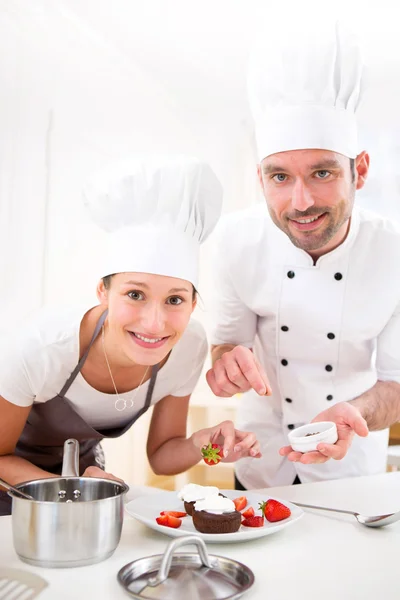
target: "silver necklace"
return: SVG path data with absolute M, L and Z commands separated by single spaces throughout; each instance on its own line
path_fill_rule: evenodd
M 122 411 L 128 408 L 132 408 L 134 405 L 134 400 L 145 378 L 149 368 L 148 366 L 139 384 L 134 393 L 133 398 L 120 398 L 117 390 L 110 366 L 105 348 L 104 337 L 105 333 L 103 324 L 102 329 L 102 345 L 105 358 L 108 369 L 110 376 L 117 398 L 114 404 L 116 411 Z

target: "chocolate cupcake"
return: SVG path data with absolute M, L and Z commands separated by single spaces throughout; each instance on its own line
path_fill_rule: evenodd
M 201 533 L 216 534 L 233 533 L 239 530 L 241 523 L 241 513 L 235 509 L 234 503 L 226 497 L 214 496 L 196 502 L 192 512 L 193 524 L 196 529 Z
M 192 516 L 194 504 L 195 504 L 195 501 L 191 501 L 191 502 L 184 501 L 184 509 L 189 516 Z

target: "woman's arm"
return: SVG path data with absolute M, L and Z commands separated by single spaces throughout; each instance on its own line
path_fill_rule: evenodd
M 195 447 L 191 439 L 186 439 L 186 430 L 188 410 L 190 395 L 183 397 L 166 396 L 154 406 L 147 442 L 147 454 L 151 467 L 156 475 L 175 475 L 188 469 L 199 462 L 201 455 L 199 449 Z
M 232 421 L 225 421 L 211 428 L 203 429 L 192 434 L 190 438 L 186 438 L 186 425 L 190 396 L 181 397 L 167 396 L 160 401 L 154 406 L 147 443 L 147 453 L 150 464 L 155 474 L 162 475 L 174 475 L 183 472 L 197 464 L 202 459 L 201 448 L 209 443 L 216 443 L 223 447 L 224 461 L 232 462 L 244 457 L 250 456 L 256 458 L 261 457 L 259 444 L 254 434 L 239 431 L 235 429 Z
M 4 478 L 7 482 L 13 485 L 25 481 L 35 479 L 50 477 L 55 476 L 37 467 L 28 461 L 20 457 L 14 455 L 15 447 L 24 427 L 32 406 L 24 407 L 18 406 L 8 401 L 0 396 L 0 477 Z

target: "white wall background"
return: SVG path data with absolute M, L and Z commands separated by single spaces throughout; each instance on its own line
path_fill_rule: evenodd
M 190 0 L 112 0 L 0 0 L 0 273 L 1 279 L 0 328 L 6 328 L 43 303 L 77 298 L 92 302 L 94 284 L 89 275 L 98 234 L 84 219 L 80 191 L 85 176 L 116 157 L 141 150 L 191 153 L 210 161 L 225 186 L 225 212 L 244 206 L 257 200 L 251 125 L 246 100 L 244 80 L 247 55 L 255 26 L 265 19 L 266 34 L 271 23 L 284 23 L 285 8 L 272 12 L 269 2 L 228 0 L 197 2 Z M 380 3 L 380 11 L 363 10 L 355 3 L 338 4 L 336 9 L 356 24 L 364 43 L 371 84 L 360 113 L 363 134 L 372 159 L 371 177 L 361 201 L 394 217 L 400 216 L 398 162 L 400 120 L 397 109 L 400 98 L 400 48 L 394 20 L 388 19 L 384 4 Z M 208 286 L 206 250 L 203 271 L 204 289 Z
M 101 236 L 86 220 L 82 210 L 80 190 L 85 176 L 113 159 L 135 151 L 184 152 L 209 160 L 225 187 L 224 212 L 249 205 L 259 199 L 255 174 L 251 124 L 245 93 L 245 69 L 248 51 L 256 27 L 284 27 L 286 11 L 299 11 L 299 22 L 323 9 L 320 2 L 290 3 L 262 0 L 129 0 L 0 0 L 0 332 L 9 332 L 42 303 L 95 301 L 91 264 Z M 399 153 L 400 49 L 396 19 L 390 17 L 392 3 L 381 2 L 372 10 L 362 2 L 336 2 L 335 14 L 344 16 L 356 26 L 364 43 L 370 83 L 360 114 L 361 131 L 372 158 L 371 178 L 359 202 L 400 220 L 400 196 Z M 203 249 L 201 289 L 204 304 L 196 314 L 207 326 L 207 302 L 211 290 L 209 263 L 211 246 Z M 201 382 L 198 393 L 208 394 L 205 382 Z M 327 18 L 334 17 L 331 6 Z

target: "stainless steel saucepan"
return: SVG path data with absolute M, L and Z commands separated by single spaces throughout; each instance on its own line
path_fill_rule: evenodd
M 30 564 L 43 567 L 71 567 L 87 565 L 99 562 L 111 556 L 119 543 L 122 528 L 124 512 L 124 495 L 129 489 L 126 484 L 108 479 L 80 477 L 78 472 L 79 454 L 79 443 L 71 438 L 65 442 L 62 472 L 61 477 L 42 479 L 17 484 L 15 488 L 31 496 L 32 500 L 18 495 L 11 490 L 8 492 L 12 499 L 12 526 L 14 547 L 21 560 Z

